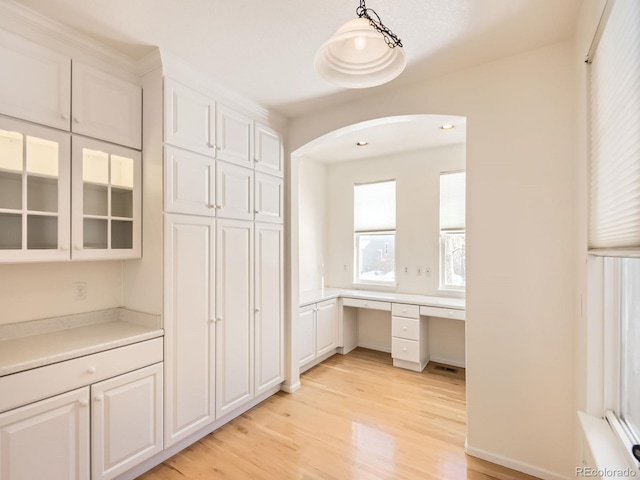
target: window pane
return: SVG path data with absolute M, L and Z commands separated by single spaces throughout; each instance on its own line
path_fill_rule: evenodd
M 636 441 L 640 440 L 640 259 L 622 259 L 621 264 L 621 401 L 621 419 L 625 422 L 636 437 Z
M 448 230 L 455 229 L 460 230 L 465 228 L 465 204 L 466 172 L 456 172 L 454 173 L 442 173 L 440 176 L 440 226 L 441 230 Z
M 444 287 L 464 287 L 466 282 L 465 257 L 465 232 L 459 232 L 455 233 L 449 232 L 442 232 L 443 263 L 443 273 Z
M 30 173 L 46 175 L 57 177 L 59 172 L 59 146 L 57 142 L 52 141 L 30 136 L 27 136 L 27 171 Z
M 395 230 L 396 218 L 396 181 L 388 181 L 376 183 L 359 185 L 354 186 L 354 201 L 355 217 L 354 219 L 355 231 L 390 230 Z
M 395 234 L 357 234 L 358 276 L 358 281 L 375 282 L 382 282 L 391 283 L 395 282 Z

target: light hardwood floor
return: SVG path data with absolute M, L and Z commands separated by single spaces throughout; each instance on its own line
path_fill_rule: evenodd
M 346 356 L 336 355 L 302 375 L 302 388 L 293 394 L 279 393 L 219 429 L 139 478 L 139 480 L 277 479 L 358 480 L 372 479 L 469 480 L 525 480 L 535 478 L 464 455 L 466 427 L 465 386 L 463 375 L 433 373 L 431 367 L 420 373 L 393 368 L 389 354 L 357 349 Z

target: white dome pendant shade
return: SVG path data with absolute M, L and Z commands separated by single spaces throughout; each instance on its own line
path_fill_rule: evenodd
M 392 49 L 387 43 L 384 36 L 371 25 L 368 19 L 360 17 L 351 20 L 344 24 L 327 42 L 322 45 L 316 54 L 314 63 L 316 71 L 323 79 L 333 84 L 347 88 L 367 88 L 376 86 L 389 82 L 398 76 L 404 69 L 406 65 L 406 55 L 403 49 L 399 45 Z

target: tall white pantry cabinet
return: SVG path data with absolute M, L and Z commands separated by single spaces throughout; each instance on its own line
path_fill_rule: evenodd
M 165 448 L 237 414 L 253 402 L 275 392 L 284 379 L 283 152 L 281 135 L 265 123 L 255 119 L 241 107 L 215 100 L 207 93 L 165 76 L 163 80 L 164 254 L 165 402 Z

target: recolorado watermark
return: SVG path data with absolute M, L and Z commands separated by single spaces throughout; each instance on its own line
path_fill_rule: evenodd
M 622 469 L 596 468 L 584 466 L 586 467 L 576 467 L 575 474 L 577 478 L 596 478 L 607 479 L 630 478 L 634 478 L 638 477 L 638 471 L 630 467 Z

